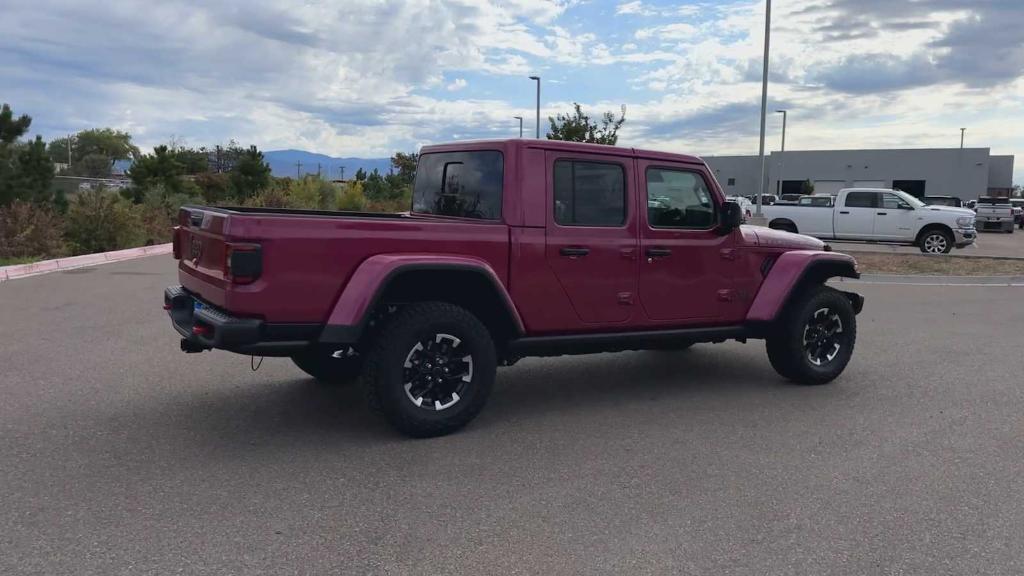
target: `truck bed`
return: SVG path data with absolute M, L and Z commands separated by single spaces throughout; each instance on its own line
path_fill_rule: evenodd
M 323 323 L 352 273 L 368 257 L 381 253 L 401 253 L 458 254 L 479 258 L 492 267 L 503 283 L 507 281 L 509 254 L 509 228 L 499 222 L 407 214 L 388 214 L 267 208 L 184 206 L 179 212 L 179 224 L 175 241 L 180 250 L 179 275 L 183 287 L 203 300 L 241 317 L 254 317 L 270 322 Z M 244 284 L 231 283 L 226 270 L 225 257 L 228 244 L 259 245 L 262 257 L 262 272 L 256 281 Z

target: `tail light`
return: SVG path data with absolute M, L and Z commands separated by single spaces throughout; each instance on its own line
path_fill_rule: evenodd
M 224 270 L 225 278 L 230 282 L 238 284 L 248 284 L 258 279 L 262 272 L 262 253 L 260 244 L 244 243 L 226 243 L 224 254 Z
M 181 226 L 174 226 L 172 232 L 172 251 L 174 259 L 178 260 L 182 260 L 181 239 Z

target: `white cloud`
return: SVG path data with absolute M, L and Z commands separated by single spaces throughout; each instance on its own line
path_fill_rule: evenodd
M 467 87 L 468 83 L 464 78 L 457 78 L 446 87 L 447 90 L 452 92 L 461 90 Z
M 642 15 L 648 15 L 653 13 L 653 10 L 645 5 L 641 0 L 635 0 L 619 4 L 616 8 L 616 14 L 621 15 L 633 14 Z

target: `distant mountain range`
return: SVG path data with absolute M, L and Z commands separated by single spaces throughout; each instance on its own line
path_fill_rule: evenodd
M 264 151 L 264 158 L 271 168 L 274 176 L 279 177 L 294 177 L 298 174 L 317 174 L 319 162 L 320 172 L 325 178 L 336 179 L 341 178 L 341 167 L 344 167 L 344 179 L 351 179 L 359 168 L 369 173 L 376 169 L 382 174 L 387 174 L 391 169 L 390 158 L 340 158 L 299 150 L 286 150 Z

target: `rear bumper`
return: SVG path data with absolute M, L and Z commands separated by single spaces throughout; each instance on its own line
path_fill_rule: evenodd
M 164 290 L 164 308 L 168 312 L 174 329 L 182 338 L 181 346 L 183 351 L 194 352 L 215 349 L 219 349 L 247 355 L 270 356 L 290 356 L 314 344 L 319 337 L 323 327 L 317 324 L 279 324 L 267 323 L 259 319 L 237 317 L 201 300 L 180 286 L 170 286 Z

